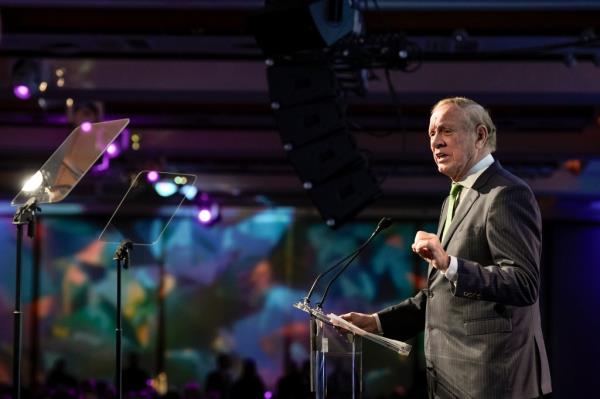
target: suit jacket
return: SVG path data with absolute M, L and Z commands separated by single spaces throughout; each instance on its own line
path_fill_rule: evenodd
M 541 223 L 539 208 L 532 192 L 527 184 L 501 167 L 497 160 L 481 174 L 471 189 L 465 192 L 442 244 L 448 254 L 458 258 L 457 283 L 452 283 L 441 273 L 429 266 L 428 289 L 420 291 L 417 295 L 378 313 L 384 335 L 399 339 L 408 339 L 424 329 L 426 365 L 431 372 L 447 383 L 452 393 L 460 398 L 534 398 L 551 391 L 550 373 L 541 328 L 538 295 L 540 283 Z M 438 231 L 438 237 L 442 231 L 448 200 L 442 209 Z

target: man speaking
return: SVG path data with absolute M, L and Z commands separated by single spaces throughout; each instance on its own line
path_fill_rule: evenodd
M 409 299 L 371 315 L 352 312 L 341 316 L 368 331 L 381 333 L 391 338 L 406 340 L 425 330 L 425 352 L 429 398 L 516 398 L 520 399 L 539 398 L 551 391 L 551 380 L 541 325 L 538 298 L 540 284 L 541 220 L 539 209 L 533 194 L 527 184 L 503 168 L 491 155 L 496 149 L 496 129 L 488 113 L 481 105 L 467 98 L 457 97 L 441 100 L 432 109 L 428 133 L 431 151 L 439 171 L 451 179 L 450 193 L 442 208 L 437 234 L 421 231 L 416 233 L 411 249 L 429 263 L 428 287 Z

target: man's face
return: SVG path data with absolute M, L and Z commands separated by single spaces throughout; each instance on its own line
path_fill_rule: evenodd
M 483 146 L 483 141 L 477 139 L 476 127 L 471 125 L 464 111 L 454 104 L 445 104 L 435 109 L 430 118 L 429 132 L 430 146 L 436 164 L 438 168 L 439 172 L 449 177 L 454 181 L 458 181 L 482 158 Z

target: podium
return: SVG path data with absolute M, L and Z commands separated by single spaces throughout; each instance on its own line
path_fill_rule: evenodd
M 315 321 L 315 348 L 313 352 L 315 368 L 315 391 L 317 399 L 333 398 L 356 399 L 362 398 L 362 337 L 354 333 L 341 333 L 331 324 L 319 320 Z
M 377 234 L 389 227 L 393 222 L 390 218 L 384 217 L 379 222 L 376 228 L 367 240 L 357 249 L 328 268 L 317 276 L 303 301 L 292 305 L 310 315 L 310 374 L 311 392 L 315 393 L 316 399 L 362 399 L 362 364 L 363 352 L 362 339 L 365 338 L 402 355 L 409 356 L 411 345 L 368 332 L 358 327 L 339 316 L 332 313 L 326 314 L 321 310 L 330 288 L 335 281 L 367 246 Z M 315 307 L 310 307 L 310 299 L 319 281 L 326 275 L 336 270 L 334 275 L 329 281 L 319 301 Z
M 318 307 L 312 307 L 306 302 L 298 302 L 292 306 L 310 314 L 310 339 L 311 391 L 315 393 L 315 399 L 361 399 L 363 390 L 362 379 L 363 337 L 407 357 L 411 349 L 411 345 L 364 331 L 334 314 L 326 314 Z

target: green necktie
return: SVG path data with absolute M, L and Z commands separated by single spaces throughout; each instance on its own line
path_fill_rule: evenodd
M 447 213 L 444 225 L 443 233 L 442 237 L 445 237 L 448 231 L 454 215 L 454 213 L 462 187 L 460 184 L 453 182 L 451 186 L 448 205 L 447 209 Z

